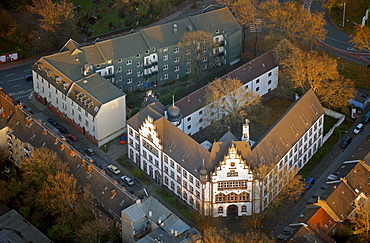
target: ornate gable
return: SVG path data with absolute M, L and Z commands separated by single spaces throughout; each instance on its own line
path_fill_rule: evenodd
M 156 125 L 154 124 L 154 120 L 148 115 L 142 123 L 139 129 L 139 131 L 140 135 L 144 137 L 154 145 L 158 148 L 162 150 L 161 140 L 159 137 L 159 136 Z
M 215 176 L 217 176 L 218 172 L 221 171 L 226 172 L 227 177 L 237 177 L 242 170 L 243 172 L 248 171 L 247 174 L 249 174 L 252 172 L 246 162 L 238 152 L 234 143 L 230 148 L 228 148 L 228 152 L 227 154 L 219 164 L 216 168 L 213 174 Z

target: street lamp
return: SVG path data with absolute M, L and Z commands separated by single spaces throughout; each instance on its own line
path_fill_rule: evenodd
M 345 8 L 346 4 L 344 1 L 343 6 L 343 14 L 342 23 L 342 27 L 344 27 L 345 19 Z
M 341 130 L 339 134 L 339 142 L 341 139 L 342 132 L 348 133 L 346 132 L 348 131 L 342 130 Z

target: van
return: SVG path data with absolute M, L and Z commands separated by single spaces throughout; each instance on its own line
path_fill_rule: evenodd
M 26 75 L 25 78 L 26 81 L 33 81 L 33 76 L 31 75 Z
M 364 123 L 369 123 L 370 117 L 370 111 L 366 113 L 362 120 Z

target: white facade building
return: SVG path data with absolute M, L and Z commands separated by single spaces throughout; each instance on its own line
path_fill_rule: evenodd
M 217 216 L 225 216 L 229 214 L 244 215 L 249 215 L 263 211 L 297 172 L 304 166 L 321 145 L 323 133 L 323 119 L 324 111 L 314 92 L 310 90 L 292 105 L 288 110 L 264 136 L 251 147 L 249 143 L 249 128 L 248 121 L 243 127 L 243 142 L 229 132 L 217 142 L 213 142 L 211 150 L 207 150 L 189 136 L 189 130 L 181 129 L 190 125 L 198 128 L 195 132 L 200 130 L 199 120 L 201 116 L 202 106 L 196 105 L 205 99 L 198 94 L 205 94 L 198 91 L 172 105 L 168 109 L 155 100 L 150 99 L 144 108 L 127 122 L 129 158 L 133 160 L 142 170 L 153 178 L 158 183 L 166 186 L 185 202 L 206 214 Z M 248 80 L 240 79 L 256 91 L 268 93 L 272 87 L 276 87 L 277 80 L 272 79 L 277 73 L 277 66 L 272 68 L 268 68 L 264 74 L 255 74 Z M 238 69 L 246 70 L 250 64 L 246 64 Z M 185 105 L 195 100 L 194 105 Z M 266 64 L 260 66 L 266 68 Z
M 84 77 L 78 80 L 73 82 L 63 74 L 63 72 L 52 68 L 49 64 L 60 60 L 57 53 L 52 56 L 41 58 L 37 63 L 33 65 L 33 81 L 35 96 L 41 103 L 45 105 L 56 114 L 88 138 L 98 146 L 100 146 L 108 142 L 118 136 L 125 131 L 126 115 L 126 95 L 120 90 L 111 84 L 98 74 L 92 72 L 85 67 Z M 64 60 L 72 62 L 75 60 L 71 54 L 70 60 Z

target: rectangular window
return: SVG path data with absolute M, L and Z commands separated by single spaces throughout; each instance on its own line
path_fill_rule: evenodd
M 174 70 L 176 72 L 180 71 L 179 70 L 179 66 L 176 66 Z
M 127 71 L 127 75 L 132 74 L 132 69 L 128 69 Z
M 163 61 L 167 61 L 168 59 L 168 55 L 164 55 L 166 56 L 163 56 Z
M 163 66 L 163 70 L 168 70 L 168 64 L 167 64 Z
M 259 83 L 260 80 L 258 78 L 256 81 L 256 84 Z
M 179 57 L 176 57 L 174 60 L 174 62 L 179 62 Z
M 131 65 L 132 64 L 132 60 L 130 59 L 126 61 L 127 66 L 128 65 Z
M 178 53 L 179 52 L 179 48 L 175 48 L 174 51 L 174 53 Z
M 207 61 L 207 57 L 203 57 L 203 62 L 206 62 Z
M 186 70 L 186 74 L 192 73 L 191 72 L 191 68 L 187 68 Z
M 186 64 L 190 64 L 191 63 L 191 59 L 189 58 L 186 59 Z
M 140 58 L 140 54 L 137 54 L 136 57 L 139 58 Z
M 167 52 L 168 51 L 168 47 L 164 47 L 166 48 L 163 48 L 163 52 Z
M 269 78 L 272 74 L 272 72 L 269 72 L 268 75 Z
M 268 85 L 270 85 L 272 81 L 270 79 L 268 82 Z
M 128 78 L 130 79 L 127 79 L 127 84 L 133 83 L 132 82 L 132 78 Z
M 164 74 L 163 77 L 163 79 L 168 79 L 168 74 Z

